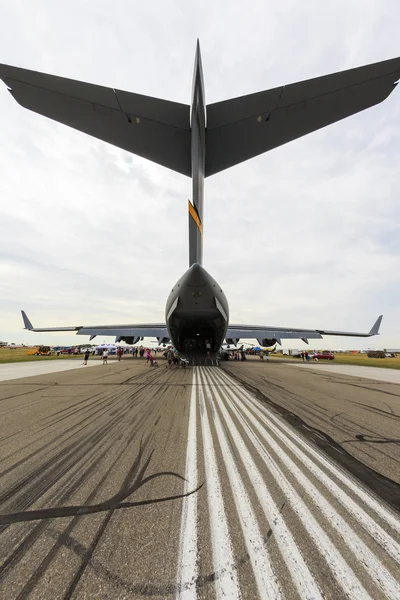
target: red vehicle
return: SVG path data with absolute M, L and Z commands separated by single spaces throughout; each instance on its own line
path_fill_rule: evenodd
M 328 351 L 324 351 L 322 352 L 318 352 L 314 353 L 311 357 L 313 359 L 324 360 L 334 360 L 335 357 L 333 353 Z

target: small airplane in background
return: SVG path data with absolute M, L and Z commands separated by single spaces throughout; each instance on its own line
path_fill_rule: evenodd
M 243 344 L 239 346 L 232 344 L 223 344 L 220 349 L 219 354 L 222 360 L 226 360 L 228 359 L 237 352 L 239 353 L 241 352 L 245 349 Z
M 0 65 L 0 75 L 12 96 L 24 107 L 192 178 L 193 197 L 188 203 L 189 233 L 189 268 L 173 287 L 166 302 L 165 322 L 156 324 L 129 324 L 34 328 L 23 311 L 24 328 L 34 332 L 75 331 L 78 335 L 97 336 L 115 336 L 116 340 L 134 344 L 142 337 L 156 337 L 159 344 L 170 341 L 182 356 L 215 356 L 225 341 L 235 343 L 246 338 L 257 339 L 262 346 L 270 347 L 284 339 L 320 339 L 324 335 L 363 337 L 378 335 L 382 315 L 367 333 L 331 330 L 230 324 L 228 301 L 221 287 L 203 267 L 203 203 L 205 178 L 384 101 L 395 88 L 400 76 L 400 57 L 207 105 L 199 43 L 197 42 L 194 67 L 191 105 L 173 102 L 6 65 Z

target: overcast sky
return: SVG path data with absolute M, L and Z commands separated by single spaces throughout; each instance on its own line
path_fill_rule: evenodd
M 368 331 L 379 314 L 385 314 L 379 340 L 326 339 L 318 347 L 400 347 L 400 209 L 399 186 L 400 144 L 400 88 L 380 105 L 205 180 L 204 266 L 223 287 L 230 304 L 230 322 L 284 326 Z M 18 343 L 84 343 L 88 338 L 71 334 L 30 334 L 24 330 L 19 310 L 23 307 L 35 326 L 86 325 L 163 321 L 166 295 L 188 266 L 188 233 L 187 200 L 192 196 L 190 179 L 21 108 L 1 84 L 0 97 L 0 340 Z M 400 4 L 398 0 L 273 1 L 166 1 L 71 0 L 67 3 L 48 0 L 0 2 L 0 62 L 189 104 L 196 39 L 200 37 L 207 102 L 212 102 L 398 56 L 400 52 Z M 302 341 L 292 341 L 285 346 L 304 348 Z

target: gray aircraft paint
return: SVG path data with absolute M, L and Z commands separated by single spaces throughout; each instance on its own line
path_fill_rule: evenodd
M 35 329 L 23 312 L 25 328 L 35 331 L 75 331 L 82 335 L 114 335 L 119 340 L 131 340 L 150 335 L 164 341 L 168 335 L 177 348 L 184 351 L 186 335 L 203 340 L 212 338 L 213 353 L 220 348 L 225 336 L 232 339 L 257 338 L 265 345 L 285 338 L 314 339 L 327 335 L 345 335 L 357 337 L 368 337 L 379 333 L 380 317 L 369 333 L 362 333 L 263 326 L 229 325 L 229 309 L 227 300 L 221 288 L 202 266 L 204 201 L 204 178 L 382 102 L 394 89 L 400 77 L 400 57 L 212 104 L 206 107 L 200 48 L 197 41 L 193 78 L 191 106 L 187 105 L 0 64 L 0 76 L 17 102 L 31 110 L 192 178 L 192 199 L 189 203 L 189 268 L 173 288 L 166 303 L 166 323 L 44 328 Z
M 191 158 L 192 180 L 192 194 L 193 206 L 198 216 L 201 226 L 199 226 L 189 212 L 189 266 L 195 263 L 202 265 L 203 245 L 202 227 L 203 223 L 204 181 L 205 170 L 206 116 L 204 85 L 199 41 L 197 43 L 193 78 L 192 101 L 190 118 L 191 130 Z

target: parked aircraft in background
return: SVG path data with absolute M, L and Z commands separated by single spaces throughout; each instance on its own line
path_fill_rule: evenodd
M 237 352 L 241 352 L 245 349 L 243 343 L 241 346 L 229 344 L 223 344 L 220 349 L 219 354 L 219 355 L 223 360 L 227 360 L 228 359 Z
M 188 204 L 189 222 L 189 268 L 173 287 L 166 304 L 165 322 L 156 324 L 129 324 L 34 328 L 23 311 L 24 328 L 34 331 L 76 331 L 78 335 L 101 336 L 110 335 L 131 344 L 143 337 L 156 337 L 160 343 L 171 340 L 177 350 L 186 355 L 206 355 L 206 343 L 211 344 L 211 352 L 214 356 L 224 341 L 237 343 L 240 339 L 257 339 L 261 345 L 269 347 L 282 339 L 317 339 L 325 335 L 367 337 L 379 334 L 381 316 L 368 333 L 297 328 L 230 324 L 228 302 L 221 287 L 202 266 L 203 248 L 203 212 L 204 178 L 326 126 L 383 101 L 393 91 L 400 76 L 400 58 L 393 59 L 212 104 L 206 106 L 200 48 L 197 42 L 194 71 L 191 106 L 0 64 L 0 75 L 12 95 L 22 106 L 192 178 L 193 195 Z

